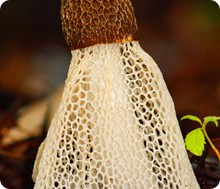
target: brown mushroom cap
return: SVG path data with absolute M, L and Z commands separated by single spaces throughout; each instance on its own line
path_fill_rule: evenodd
M 71 50 L 74 49 L 84 48 L 92 45 L 99 44 L 114 43 L 118 43 L 125 42 L 137 39 L 137 27 L 136 20 L 133 8 L 130 0 L 62 0 L 61 5 L 61 18 L 64 35 L 66 39 L 67 43 Z

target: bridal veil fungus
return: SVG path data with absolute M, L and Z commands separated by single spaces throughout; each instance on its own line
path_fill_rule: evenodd
M 173 102 L 160 71 L 153 59 L 142 50 L 137 39 L 137 26 L 133 8 L 130 0 L 61 0 L 61 16 L 63 31 L 67 42 L 71 50 L 72 58 L 60 105 L 54 116 L 45 141 L 41 145 L 35 163 L 33 174 L 33 178 L 35 182 L 35 189 L 78 189 L 82 188 L 99 189 L 108 189 L 112 188 L 119 189 L 156 189 L 160 188 L 175 189 L 195 189 L 199 187 L 188 159 L 183 140 L 176 116 Z

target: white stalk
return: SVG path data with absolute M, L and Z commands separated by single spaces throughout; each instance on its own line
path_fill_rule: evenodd
M 82 49 L 72 50 L 72 59 L 60 105 L 53 119 L 46 138 L 40 149 L 35 165 L 33 177 L 36 182 L 34 189 L 53 188 L 67 189 L 92 188 L 109 188 L 136 189 L 180 188 L 195 189 L 199 188 L 188 159 L 175 113 L 174 105 L 160 71 L 151 57 L 143 51 L 137 41 L 127 42 L 128 43 L 103 44 L 95 45 Z

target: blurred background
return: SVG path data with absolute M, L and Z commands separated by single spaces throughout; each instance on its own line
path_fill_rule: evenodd
M 220 116 L 220 9 L 214 1 L 208 0 L 180 1 L 168 0 L 137 0 L 133 2 L 139 28 L 139 37 L 141 45 L 146 52 L 152 56 L 160 68 L 174 101 L 178 119 L 187 114 L 193 114 L 202 118 L 203 116 L 212 115 Z M 48 96 L 62 86 L 66 77 L 71 55 L 63 37 L 60 20 L 60 1 L 50 0 L 10 0 L 3 3 L 0 12 L 0 126 L 7 128 L 12 125 L 16 125 L 17 113 L 18 109 L 24 106 Z M 197 126 L 187 121 L 184 121 L 180 123 L 184 137 L 188 131 Z M 211 125 L 208 130 L 212 138 L 216 138 L 220 137 L 219 129 Z M 28 174 L 27 169 L 12 161 L 7 164 L 12 169 L 16 166 L 20 167 L 18 173 Z M 6 173 L 6 168 L 0 163 L 0 180 L 5 178 L 7 174 L 19 174 L 17 173 Z M 27 181 L 17 180 L 20 184 L 21 188 L 32 188 L 32 181 Z M 32 144 L 26 142 L 19 147 L 26 152 Z M 5 148 L 8 149 L 13 149 L 15 155 L 18 148 L 16 145 Z M 39 140 L 33 148 L 35 151 L 27 152 L 35 155 Z M 11 154 L 4 154 L 6 158 L 0 161 L 6 161 Z M 4 135 L 5 131 L 3 128 L 0 136 Z M 30 171 L 32 170 L 32 164 L 28 164 Z M 19 188 L 18 185 L 10 188 Z M 4 152 L 0 150 L 0 155 Z M 25 151 L 23 145 L 26 146 Z

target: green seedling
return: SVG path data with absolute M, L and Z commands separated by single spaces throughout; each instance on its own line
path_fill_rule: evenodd
M 203 121 L 199 118 L 197 116 L 191 115 L 186 115 L 181 118 L 181 120 L 183 120 L 188 119 L 199 123 L 202 126 L 199 128 L 197 128 L 188 133 L 185 138 L 185 143 L 186 149 L 190 151 L 192 153 L 197 156 L 202 156 L 205 147 L 206 141 L 206 139 L 217 156 L 220 163 L 220 153 L 216 147 L 215 147 L 207 133 L 206 128 L 207 124 L 211 122 L 213 122 L 217 128 L 218 126 L 218 120 L 220 120 L 220 117 L 214 116 L 210 116 L 204 117 Z

